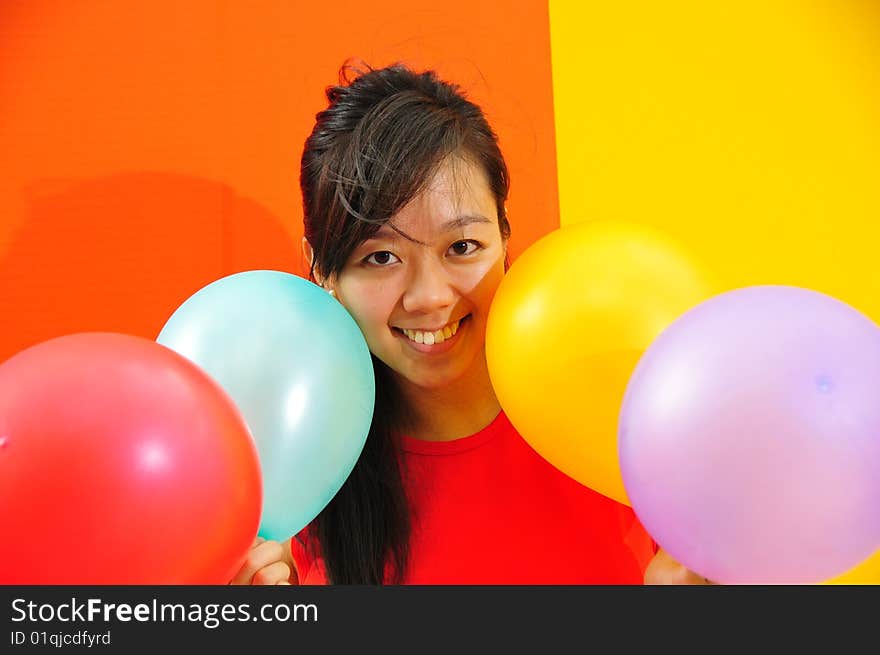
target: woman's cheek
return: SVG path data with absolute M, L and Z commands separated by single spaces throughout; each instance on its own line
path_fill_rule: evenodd
M 380 288 L 376 288 L 372 285 L 346 285 L 341 289 L 337 296 L 358 325 L 367 340 L 369 347 L 375 352 L 376 341 L 381 338 L 388 330 L 391 311 L 386 302 Z

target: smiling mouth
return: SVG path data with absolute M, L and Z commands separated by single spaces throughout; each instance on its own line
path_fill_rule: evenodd
M 413 343 L 431 346 L 440 344 L 453 338 L 458 331 L 462 322 L 469 318 L 469 314 L 460 319 L 451 322 L 439 330 L 431 331 L 416 330 L 396 327 L 392 329 L 403 335 Z

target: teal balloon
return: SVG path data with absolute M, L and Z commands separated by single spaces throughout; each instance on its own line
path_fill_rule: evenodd
M 264 497 L 259 534 L 268 539 L 283 541 L 300 531 L 328 504 L 350 474 L 364 446 L 373 415 L 375 400 L 375 379 L 370 353 L 361 331 L 346 309 L 322 288 L 304 278 L 280 271 L 254 270 L 223 277 L 196 292 L 171 315 L 156 340 L 196 363 L 222 386 L 238 406 L 256 443 L 263 475 Z

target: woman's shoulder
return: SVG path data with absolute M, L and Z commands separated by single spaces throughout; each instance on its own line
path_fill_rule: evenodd
M 323 560 L 320 553 L 320 546 L 311 525 L 305 528 L 291 538 L 288 543 L 292 562 L 296 572 L 299 584 L 304 585 L 327 585 L 327 578 Z

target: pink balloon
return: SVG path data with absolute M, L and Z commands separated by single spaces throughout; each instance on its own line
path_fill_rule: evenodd
M 262 505 L 262 475 L 257 451 L 247 425 L 232 399 L 206 372 L 176 352 L 145 338 L 116 333 L 77 333 L 54 338 L 27 348 L 0 364 L 0 545 L 0 584 L 57 585 L 226 584 L 243 564 L 257 531 Z
M 630 379 L 622 405 L 619 424 L 619 456 L 625 487 L 635 512 L 658 543 L 683 565 L 711 579 L 726 584 L 796 584 L 821 582 L 846 571 L 880 547 L 880 327 L 848 305 L 821 293 L 795 287 L 757 286 L 724 293 L 698 305 L 669 326 L 643 355 Z

